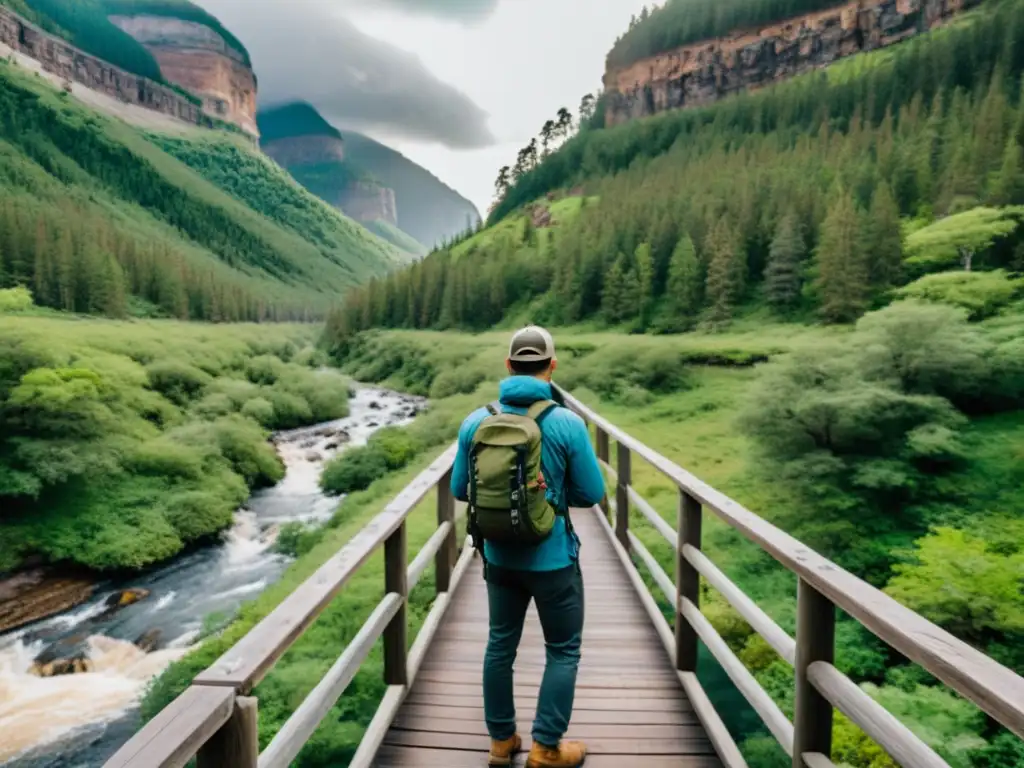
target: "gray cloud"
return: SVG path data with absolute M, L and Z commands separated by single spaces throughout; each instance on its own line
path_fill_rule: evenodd
M 242 40 L 251 53 L 260 83 L 260 104 L 266 106 L 293 100 L 306 100 L 340 124 L 356 130 L 381 131 L 391 136 L 424 141 L 434 141 L 454 149 L 476 149 L 495 143 L 488 124 L 488 115 L 465 94 L 434 76 L 417 57 L 386 42 L 370 37 L 332 10 L 333 1 L 322 0 L 201 0 L 201 4 L 217 17 Z M 487 0 L 436 2 L 437 6 L 458 7 L 489 4 Z M 416 0 L 384 0 L 393 6 L 411 4 Z
M 462 21 L 476 21 L 490 16 L 497 7 L 500 0 L 349 0 L 352 5 L 367 7 L 386 7 L 412 14 L 433 16 L 456 19 Z

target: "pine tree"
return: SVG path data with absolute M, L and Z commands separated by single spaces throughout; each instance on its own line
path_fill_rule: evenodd
M 770 247 L 769 256 L 764 276 L 764 291 L 766 300 L 772 307 L 781 312 L 791 310 L 797 303 L 801 294 L 801 265 L 806 249 L 800 229 L 799 221 L 794 213 L 788 213 L 779 222 Z
M 637 314 L 639 318 L 639 330 L 645 330 L 651 325 L 654 302 L 654 267 L 650 245 L 642 242 L 635 251 L 634 258 L 636 269 L 637 291 Z
M 673 320 L 684 320 L 696 317 L 700 310 L 704 287 L 701 272 L 701 266 L 692 240 L 685 232 L 675 247 L 670 261 L 666 295 L 666 306 Z
M 868 291 L 869 275 L 858 234 L 859 224 L 859 215 L 851 195 L 844 191 L 830 208 L 823 225 L 817 252 L 818 268 L 817 288 L 820 299 L 820 314 L 826 322 L 852 322 L 866 309 Z
M 711 309 L 708 320 L 713 326 L 729 321 L 732 317 L 735 306 L 741 298 L 744 287 L 745 267 L 744 256 L 735 231 L 727 216 L 721 216 L 711 232 L 708 243 L 708 251 L 711 259 L 708 270 L 706 290 Z
M 1007 142 L 1003 156 L 1002 165 L 992 181 L 989 202 L 993 205 L 999 206 L 1018 205 L 1024 203 L 1024 159 L 1021 146 L 1017 141 L 1015 137 L 1011 137 Z
M 628 262 L 624 254 L 620 253 L 605 276 L 602 300 L 602 308 L 608 322 L 612 324 L 620 324 L 637 314 L 639 294 L 639 286 L 635 270 Z
M 873 290 L 884 291 L 898 283 L 902 275 L 904 239 L 898 206 L 888 186 L 883 182 L 878 185 L 872 197 L 870 211 L 864 223 L 864 237 L 863 246 L 868 268 L 868 280 Z

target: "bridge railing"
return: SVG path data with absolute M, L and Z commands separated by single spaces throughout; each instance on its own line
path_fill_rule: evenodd
M 216 662 L 194 679 L 191 686 L 134 736 L 106 763 L 105 768 L 179 768 L 195 757 L 199 768 L 287 768 L 343 693 L 378 640 L 383 637 L 384 678 L 389 687 L 351 765 L 368 767 L 413 681 L 448 605 L 449 597 L 471 561 L 474 549 L 465 545 L 459 555 L 455 505 L 448 486 L 457 446 L 452 445 L 410 484 L 385 509 Z M 250 694 L 280 658 L 296 642 L 347 583 L 382 545 L 385 559 L 384 597 L 345 650 L 263 751 L 259 751 L 257 725 L 258 703 Z M 413 510 L 436 487 L 438 527 L 410 564 L 405 522 Z M 436 598 L 411 648 L 408 644 L 407 597 L 434 560 Z
M 677 669 L 681 681 L 724 764 L 732 768 L 746 764 L 696 678 L 698 641 L 702 641 L 792 760 L 794 768 L 829 768 L 834 708 L 838 709 L 905 768 L 949 768 L 939 755 L 833 665 L 837 606 L 905 657 L 918 664 L 1016 734 L 1024 739 L 1024 679 L 828 560 L 624 432 L 560 389 L 566 404 L 594 428 L 598 458 L 615 483 L 615 501 L 608 503 L 606 529 Z M 798 577 L 796 638 L 791 637 L 701 552 L 702 524 L 705 509 L 738 531 Z M 788 719 L 699 610 L 699 585 L 702 576 L 795 671 L 794 721 Z M 678 487 L 677 527 L 673 528 L 632 486 L 632 457 L 641 458 Z M 630 509 L 634 509 L 670 543 L 675 553 L 675 579 L 669 576 L 629 527 Z M 631 554 L 636 554 L 675 610 L 674 633 L 634 566 Z M 610 465 L 611 439 L 616 443 L 616 465 Z

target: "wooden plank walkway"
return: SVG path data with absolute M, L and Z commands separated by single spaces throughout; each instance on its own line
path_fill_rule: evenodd
M 720 762 L 681 687 L 664 648 L 594 511 L 576 510 L 572 519 L 582 542 L 581 559 L 585 585 L 585 622 L 582 656 L 573 715 L 567 738 L 583 739 L 588 744 L 587 768 L 607 768 L 625 766 L 623 756 L 638 757 L 643 768 L 720 768 Z M 488 739 L 483 715 L 482 668 L 488 629 L 486 590 L 480 561 L 476 558 L 459 587 L 413 685 L 373 764 L 382 768 L 408 766 L 461 768 L 487 765 Z M 535 608 L 531 604 L 515 668 L 517 712 L 525 749 L 515 765 L 524 765 L 545 656 L 543 638 Z

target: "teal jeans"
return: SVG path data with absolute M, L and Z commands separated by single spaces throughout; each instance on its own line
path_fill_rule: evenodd
M 584 620 L 584 587 L 580 568 L 577 564 L 555 571 L 530 571 L 503 569 L 488 563 L 487 576 L 490 621 L 489 640 L 485 656 L 483 682 L 485 719 L 490 737 L 496 740 L 506 740 L 516 732 L 517 722 L 514 698 L 513 669 L 530 601 L 535 600 L 545 640 L 546 660 L 532 733 L 533 740 L 545 746 L 557 746 L 567 730 L 573 707 Z

